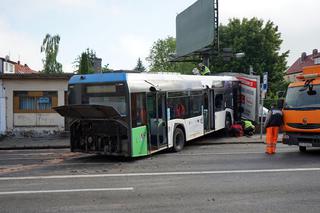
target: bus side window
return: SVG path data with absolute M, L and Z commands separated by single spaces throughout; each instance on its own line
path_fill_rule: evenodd
M 214 100 L 215 104 L 215 111 L 220 111 L 224 110 L 224 105 L 223 94 L 217 94 L 215 97 L 215 102 Z
M 146 116 L 146 111 L 145 107 L 146 101 L 145 94 L 141 93 L 133 93 L 131 96 L 131 104 L 132 122 L 132 127 L 137 127 L 141 126 L 146 125 L 147 121 Z
M 191 96 L 190 99 L 190 104 L 191 108 L 190 110 L 191 116 L 200 116 L 202 114 L 203 96 Z
M 189 113 L 189 98 L 187 97 L 174 97 L 168 99 L 168 106 L 170 109 L 170 119 L 184 119 L 188 117 Z

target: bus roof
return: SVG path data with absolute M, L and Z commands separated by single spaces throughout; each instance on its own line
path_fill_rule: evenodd
M 145 92 L 150 91 L 151 86 L 152 87 L 157 90 L 162 91 L 168 91 L 191 90 L 200 90 L 206 88 L 212 88 L 218 86 L 220 86 L 222 81 L 239 81 L 236 77 L 230 76 L 205 76 L 187 75 L 183 75 L 175 73 L 136 73 L 114 72 L 109 73 L 96 74 L 82 75 L 75 75 L 69 80 L 69 84 L 92 83 L 122 82 L 127 82 L 130 92 Z

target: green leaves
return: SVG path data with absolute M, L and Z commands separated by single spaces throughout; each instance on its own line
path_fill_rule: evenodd
M 278 29 L 271 20 L 264 23 L 264 21 L 256 18 L 248 19 L 245 18 L 241 20 L 235 18 L 230 20 L 226 26 L 220 25 L 220 49 L 231 47 L 234 53 L 243 52 L 245 53 L 245 57 L 237 60 L 233 58 L 230 62 L 223 61 L 223 59 L 220 55 L 212 59 L 211 71 L 216 72 L 237 72 L 249 74 L 249 67 L 252 66 L 254 73 L 261 76 L 265 72 L 269 72 L 269 78 L 270 94 L 276 93 L 277 90 L 282 89 L 285 85 L 283 78 L 283 74 L 286 69 L 286 61 L 289 51 L 282 53 L 279 52 L 282 43 L 281 34 Z
M 83 52 L 82 52 L 80 56 L 74 61 L 75 66 L 77 70 L 77 74 L 90 74 L 94 73 L 94 67 L 93 69 L 94 61 L 95 57 L 96 59 L 96 55 L 95 51 L 88 48 Z
M 41 48 L 41 53 L 44 52 L 45 54 L 45 58 L 43 59 L 44 69 L 43 67 L 43 72 L 49 74 L 62 73 L 62 64 L 58 62 L 57 61 L 56 59 L 58 54 L 59 48 L 60 36 L 58 35 L 52 36 L 49 34 L 47 34 L 44 39 Z
M 142 72 L 146 71 L 146 69 L 143 64 L 140 58 L 138 58 L 136 67 L 133 69 L 136 71 Z
M 149 62 L 150 66 L 150 71 L 165 72 L 177 72 L 185 74 L 190 74 L 192 73 L 192 69 L 196 66 L 195 63 L 185 62 L 170 62 L 170 55 L 174 53 L 175 53 L 176 47 L 176 39 L 170 36 L 165 39 L 160 39 L 155 42 L 154 43 L 150 51 L 150 52 L 149 56 L 145 59 Z

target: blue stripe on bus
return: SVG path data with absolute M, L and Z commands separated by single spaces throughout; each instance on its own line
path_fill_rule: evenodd
M 122 72 L 120 73 L 107 73 L 95 74 L 77 75 L 72 76 L 70 80 L 69 79 L 69 84 L 91 83 L 98 83 L 113 82 L 117 82 L 126 81 L 126 73 Z

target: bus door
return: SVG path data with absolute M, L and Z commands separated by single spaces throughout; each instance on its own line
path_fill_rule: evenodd
M 206 132 L 210 131 L 210 127 L 209 112 L 209 91 L 207 91 L 204 93 L 204 97 L 203 104 L 204 102 L 203 108 L 203 112 L 204 124 L 204 128 L 205 132 Z
M 215 94 L 214 90 L 210 90 L 209 101 L 209 119 L 210 117 L 209 121 L 210 127 L 211 130 L 215 130 Z
M 168 143 L 167 136 L 167 131 L 166 98 L 166 93 L 157 92 L 155 93 L 151 93 L 147 95 L 147 109 L 149 121 L 150 143 L 150 147 L 151 151 L 156 150 L 163 147 L 167 147 Z

